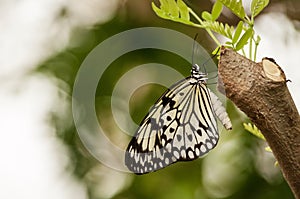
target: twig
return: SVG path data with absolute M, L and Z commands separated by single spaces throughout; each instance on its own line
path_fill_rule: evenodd
M 294 194 L 297 199 L 300 199 L 300 119 L 299 114 L 287 87 L 286 82 L 286 78 L 283 71 L 272 59 L 264 58 L 262 62 L 256 63 L 237 53 L 222 46 L 219 64 L 219 76 L 224 85 L 226 96 L 236 104 L 252 121 L 262 132 L 274 154 L 277 160 L 285 178 Z

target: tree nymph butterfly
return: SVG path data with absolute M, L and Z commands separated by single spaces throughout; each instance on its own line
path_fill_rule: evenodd
M 207 74 L 200 71 L 200 67 L 196 64 L 193 64 L 190 76 L 172 85 L 157 101 L 142 121 L 134 136 L 128 145 L 125 156 L 125 163 L 129 170 L 137 174 L 143 174 L 155 171 L 163 168 L 178 161 L 191 161 L 206 154 L 215 147 L 219 139 L 219 135 L 216 118 L 218 118 L 227 130 L 231 129 L 232 125 L 224 107 L 216 95 L 206 87 Z

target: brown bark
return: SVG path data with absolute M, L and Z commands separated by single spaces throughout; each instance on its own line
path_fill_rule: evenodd
M 286 78 L 281 68 L 271 59 L 264 58 L 262 62 L 256 63 L 242 56 L 230 49 L 222 47 L 219 65 L 219 77 L 223 83 L 226 94 L 226 96 L 242 110 L 262 132 L 274 154 L 285 178 L 297 199 L 300 199 L 300 117 L 286 84 Z

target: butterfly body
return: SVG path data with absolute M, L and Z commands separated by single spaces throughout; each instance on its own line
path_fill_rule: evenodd
M 125 156 L 125 164 L 131 171 L 137 174 L 143 174 L 158 170 L 178 161 L 190 161 L 195 159 L 204 155 L 216 146 L 219 138 L 216 117 L 220 119 L 226 128 L 230 129 L 231 125 L 230 121 L 224 108 L 218 99 L 206 86 L 207 75 L 199 71 L 199 66 L 194 64 L 190 76 L 176 83 L 172 86 L 161 96 L 150 110 L 141 123 L 134 136 L 128 145 Z

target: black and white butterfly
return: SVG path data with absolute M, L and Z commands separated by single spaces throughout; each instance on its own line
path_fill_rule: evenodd
M 141 123 L 134 136 L 128 145 L 125 156 L 125 163 L 129 170 L 137 174 L 144 174 L 158 170 L 178 161 L 190 161 L 202 156 L 207 153 L 216 146 L 219 137 L 216 118 L 217 116 L 226 129 L 231 129 L 232 125 L 224 108 L 216 95 L 206 87 L 207 74 L 200 71 L 200 67 L 196 64 L 193 64 L 190 76 L 172 85 L 158 100 L 150 110 Z

